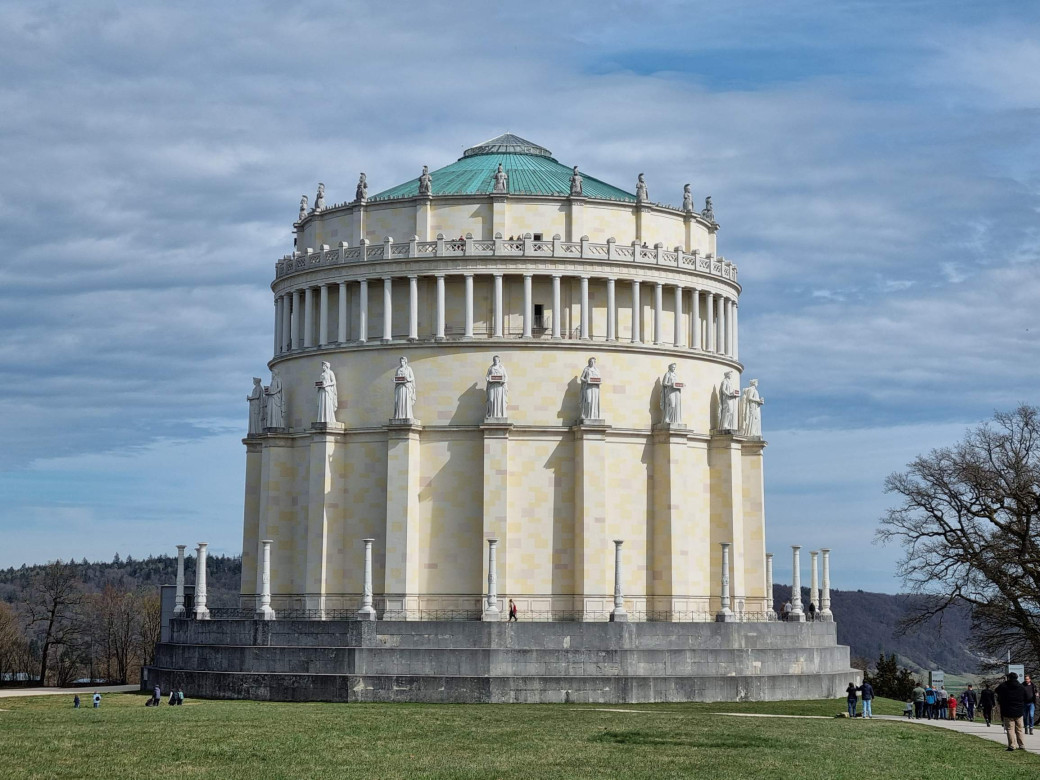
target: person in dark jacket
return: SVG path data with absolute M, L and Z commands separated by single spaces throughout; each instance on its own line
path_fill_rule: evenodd
M 963 703 L 966 710 L 966 715 L 969 721 L 974 721 L 975 715 L 975 709 L 978 703 L 978 697 L 971 684 L 969 684 L 966 690 L 962 695 Z
M 1024 726 L 1027 734 L 1032 735 L 1036 708 L 1037 694 L 1037 689 L 1033 684 L 1030 676 L 1026 675 L 1024 684 L 1027 694 L 1024 716 Z
M 1008 746 L 1007 750 L 1012 751 L 1016 749 L 1024 750 L 1024 714 L 1027 701 L 1027 690 L 1018 680 L 1017 673 L 1012 672 L 1007 675 L 1007 679 L 997 687 L 995 692 L 1000 709 L 1004 727 L 1007 732 Z
M 994 691 L 990 689 L 988 682 L 980 693 L 980 704 L 987 728 L 991 726 L 993 710 L 996 703 L 996 697 Z
M 862 718 L 872 718 L 872 700 L 874 697 L 874 692 L 870 683 L 866 681 L 856 689 L 861 692 L 862 702 Z
M 857 689 L 854 683 L 850 682 L 846 690 L 847 696 L 848 718 L 856 718 L 857 698 Z

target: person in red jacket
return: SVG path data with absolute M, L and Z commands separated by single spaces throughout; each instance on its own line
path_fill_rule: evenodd
M 957 699 L 956 696 L 950 695 L 948 698 L 948 706 L 949 712 L 948 716 L 950 720 L 956 720 Z

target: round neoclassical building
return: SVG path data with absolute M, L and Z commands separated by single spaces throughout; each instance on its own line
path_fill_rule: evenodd
M 511 134 L 467 149 L 460 160 L 373 195 L 363 174 L 351 201 L 328 205 L 321 185 L 314 207 L 302 202 L 294 252 L 275 263 L 272 380 L 257 396 L 247 448 L 242 594 L 250 606 L 262 588 L 261 541 L 270 540 L 272 607 L 331 616 L 362 608 L 368 541 L 374 616 L 412 620 L 462 613 L 494 620 L 512 598 L 522 618 L 685 621 L 763 618 L 771 608 L 764 537 L 762 450 L 757 392 L 746 393 L 741 415 L 737 268 L 716 253 L 717 225 L 710 204 L 696 211 L 687 185 L 679 208 L 654 202 L 640 173 L 631 192 L 557 161 L 548 150 Z

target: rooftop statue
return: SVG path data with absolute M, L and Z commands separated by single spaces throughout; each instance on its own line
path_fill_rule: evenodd
M 428 166 L 424 165 L 418 181 L 418 191 L 420 195 L 432 195 L 432 177 L 429 172 Z
M 648 201 L 648 193 L 646 184 L 644 174 L 640 173 L 638 177 L 636 189 L 636 199 L 637 203 Z
M 596 365 L 597 361 L 595 357 L 590 357 L 580 377 L 581 389 L 581 403 L 580 420 L 584 421 L 601 419 L 600 404 L 600 394 L 601 374 Z
M 318 185 L 314 208 L 314 213 L 319 213 L 325 210 L 325 201 L 324 194 L 325 188 L 323 183 L 319 183 Z
M 499 163 L 493 178 L 494 182 L 493 192 L 498 193 L 508 193 L 508 174 L 504 171 L 501 163 Z
M 495 354 L 493 361 L 486 374 L 486 418 L 492 418 L 503 419 L 507 417 L 508 376 L 499 356 Z
M 399 366 L 395 373 L 394 380 L 394 405 L 393 418 L 399 420 L 410 419 L 414 418 L 414 405 L 416 397 L 415 377 L 406 357 L 400 357 Z
M 265 424 L 265 396 L 261 378 L 254 376 L 252 390 L 246 399 L 248 403 L 249 414 L 248 421 L 248 436 L 261 435 Z
M 583 181 L 582 177 L 579 172 L 577 164 L 575 165 L 570 179 L 570 195 L 574 196 L 578 196 L 582 195 Z
M 741 400 L 741 432 L 744 436 L 761 438 L 762 434 L 761 421 L 761 408 L 765 401 L 759 394 L 757 389 L 758 379 L 752 379 L 743 393 Z
M 266 427 L 270 428 L 281 429 L 285 427 L 285 415 L 284 400 L 279 373 L 277 369 L 271 369 L 271 384 L 264 389 L 266 401 Z
M 318 398 L 317 423 L 331 424 L 336 422 L 336 412 L 338 405 L 337 381 L 329 362 L 323 361 L 319 380 L 315 383 Z
M 355 199 L 362 202 L 367 200 L 368 192 L 368 187 L 366 178 L 366 174 L 362 172 L 360 175 L 359 181 L 356 188 L 356 194 Z
M 662 423 L 682 424 L 681 392 L 684 385 L 678 378 L 676 374 L 677 363 L 671 363 L 661 382 L 662 386 L 661 391 L 660 406 L 662 410 Z
M 723 432 L 732 432 L 737 430 L 737 408 L 740 395 L 739 383 L 735 388 L 732 378 L 733 371 L 726 371 L 719 389 L 719 402 L 718 431 Z
M 307 195 L 303 195 L 301 198 L 299 216 L 298 221 L 303 221 L 307 215 L 309 203 Z
M 701 213 L 706 220 L 713 222 L 715 221 L 711 196 L 707 196 L 705 202 L 705 206 Z
M 684 185 L 683 196 L 683 203 L 682 207 L 684 212 L 690 213 L 694 211 L 693 200 L 691 190 L 691 185 L 688 183 Z

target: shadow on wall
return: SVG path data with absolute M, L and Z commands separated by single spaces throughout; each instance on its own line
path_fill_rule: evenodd
M 658 377 L 655 382 L 650 394 L 648 411 L 651 424 L 657 423 L 663 421 L 663 414 L 660 407 L 662 390 L 662 379 Z
M 718 387 L 713 386 L 710 400 L 709 419 L 709 431 L 717 430 L 718 426 L 719 408 L 719 394 Z
M 474 382 L 459 396 L 455 411 L 450 420 L 450 424 L 461 425 L 468 425 L 479 424 L 484 421 L 486 410 L 486 393 L 484 388 L 478 387 L 478 383 Z
M 579 379 L 576 375 L 568 383 L 565 390 L 560 410 L 557 417 L 562 420 L 567 424 L 576 424 L 580 413 L 580 384 Z

